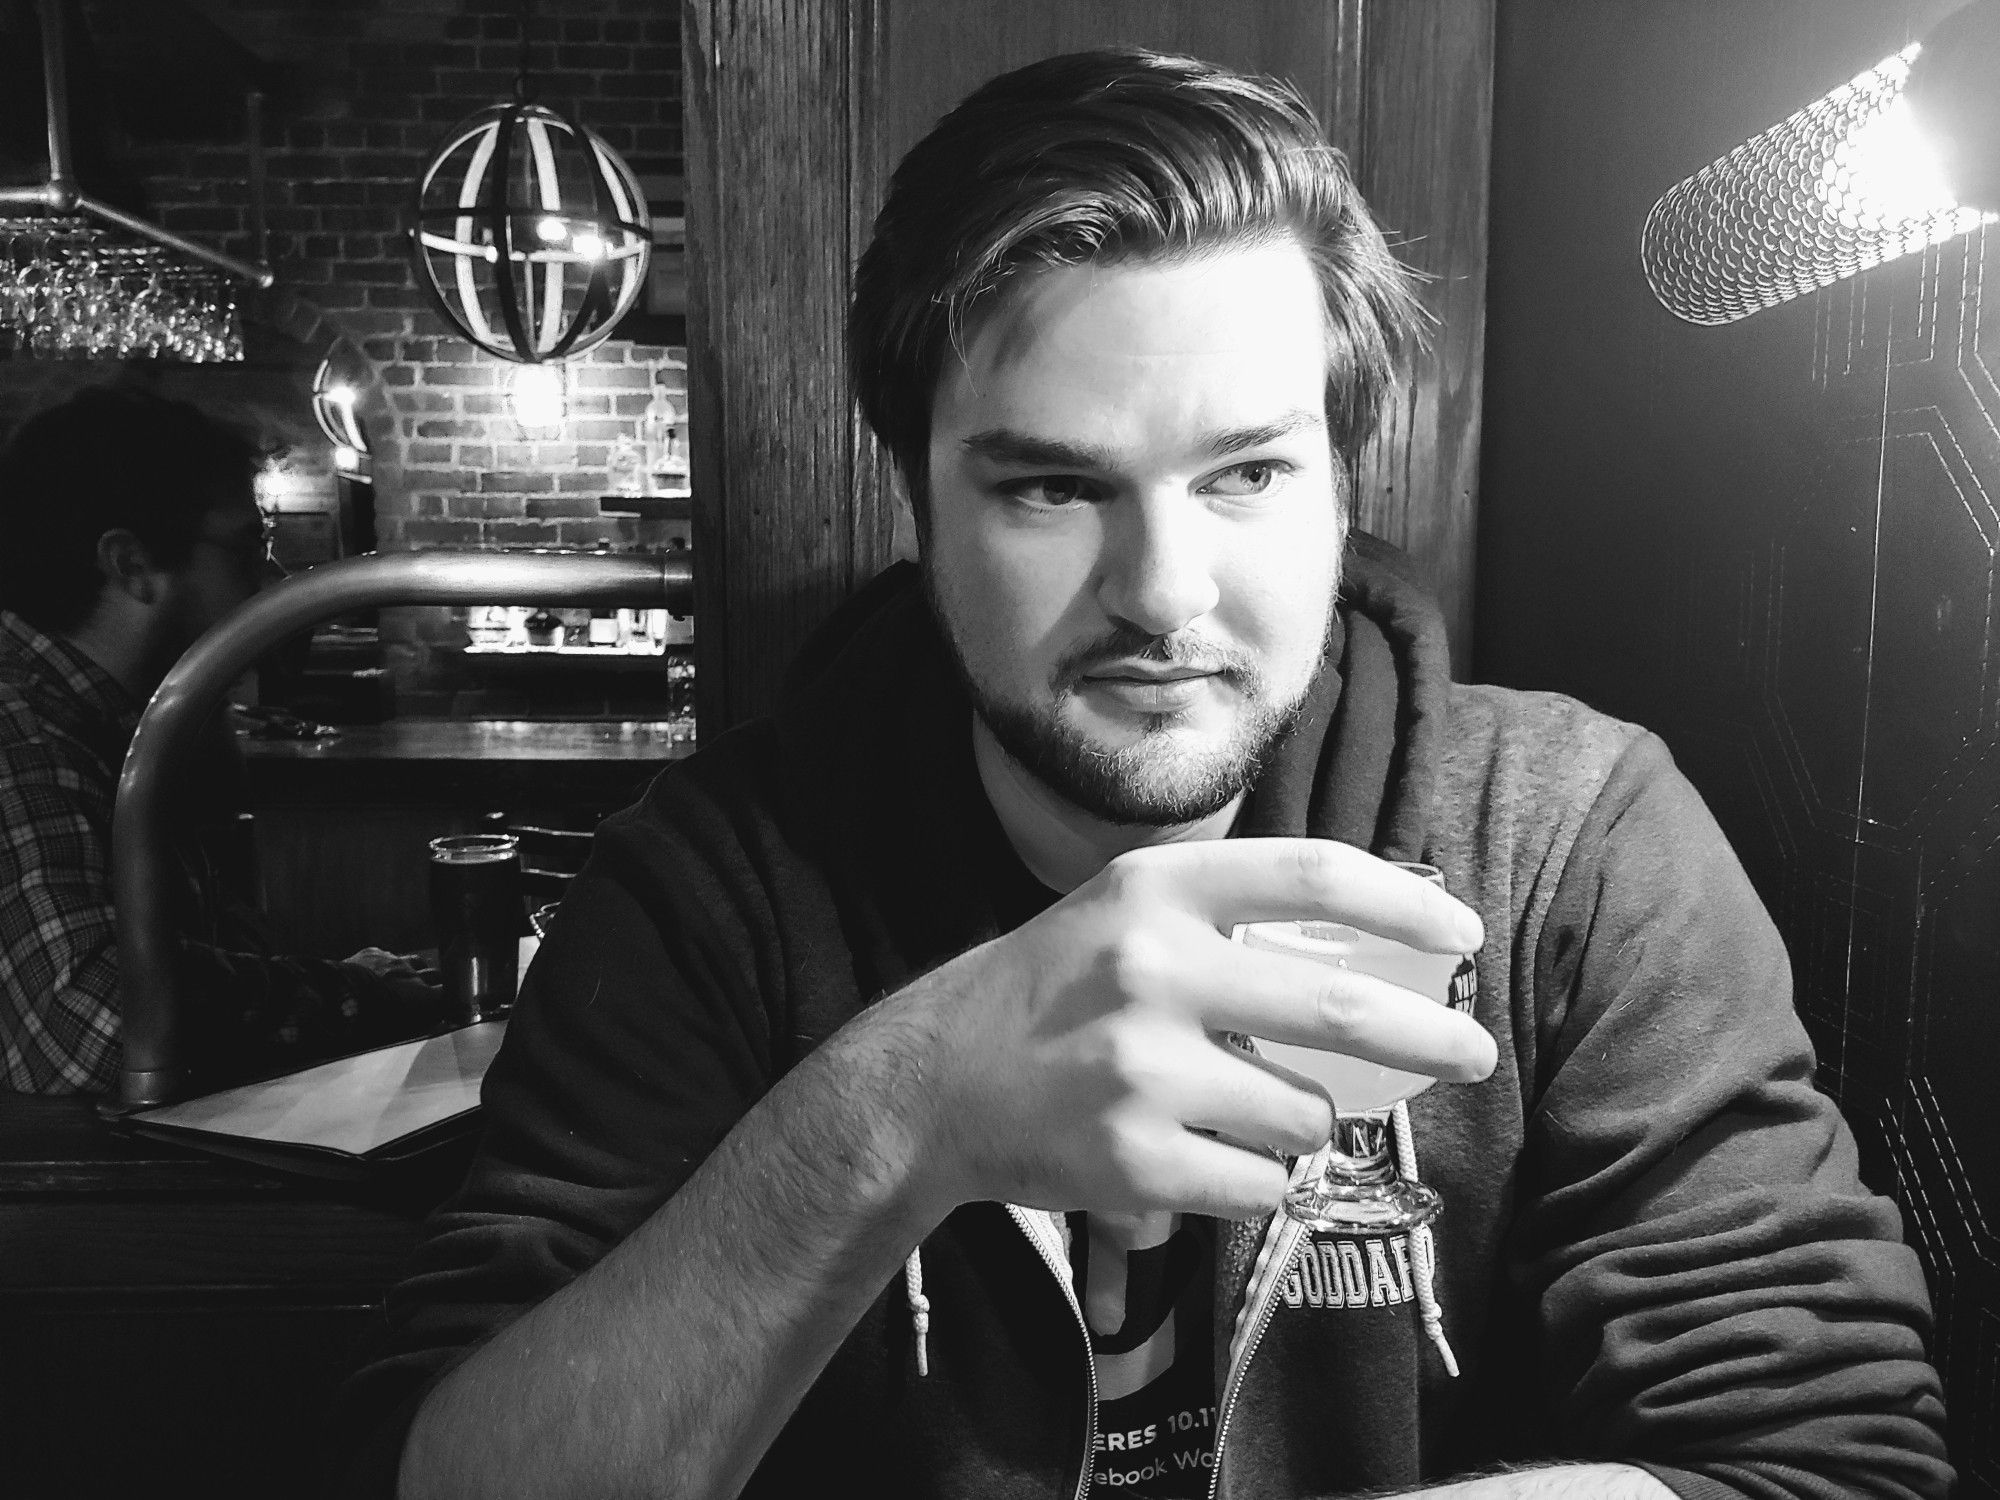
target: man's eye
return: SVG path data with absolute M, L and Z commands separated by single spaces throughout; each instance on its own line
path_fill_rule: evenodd
M 1002 491 L 1012 498 L 1033 506 L 1056 508 L 1087 502 L 1095 498 L 1095 492 L 1087 481 L 1077 476 L 1054 475 L 1030 477 L 1011 481 L 1001 486 Z
M 1290 470 L 1290 466 L 1276 461 L 1259 461 L 1240 465 L 1225 471 L 1201 486 L 1201 493 L 1237 496 L 1249 496 L 1264 493 L 1277 485 Z

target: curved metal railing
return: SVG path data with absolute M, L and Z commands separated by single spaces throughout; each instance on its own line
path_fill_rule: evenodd
M 265 591 L 202 636 L 163 679 L 141 718 L 121 774 L 114 813 L 112 878 L 119 963 L 123 1039 L 122 1104 L 133 1109 L 173 1102 L 186 1085 L 187 1068 L 182 1054 L 176 935 L 171 925 L 173 862 L 166 815 L 174 772 L 228 686 L 278 641 L 325 619 L 377 606 L 494 603 L 555 606 L 664 607 L 681 616 L 693 612 L 692 553 L 638 554 L 480 553 L 435 550 L 351 558 L 314 567 Z

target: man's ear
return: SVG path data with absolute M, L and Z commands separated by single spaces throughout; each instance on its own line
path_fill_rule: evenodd
M 920 538 L 907 485 L 898 471 L 894 477 L 892 506 L 893 526 L 891 560 L 920 562 Z
M 107 586 L 140 604 L 151 605 L 158 601 L 164 580 L 144 542 L 134 532 L 124 528 L 113 528 L 102 533 L 97 541 L 96 558 L 99 574 Z

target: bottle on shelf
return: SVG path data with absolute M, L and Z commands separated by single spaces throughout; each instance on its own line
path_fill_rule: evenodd
M 607 465 L 607 480 L 609 491 L 615 495 L 638 495 L 644 492 L 644 460 L 639 448 L 630 436 L 621 435 L 614 442 Z
M 655 495 L 683 495 L 689 492 L 689 468 L 685 436 L 686 409 L 666 384 L 666 375 L 663 370 L 657 377 L 653 395 L 643 419 L 643 429 L 651 492 Z

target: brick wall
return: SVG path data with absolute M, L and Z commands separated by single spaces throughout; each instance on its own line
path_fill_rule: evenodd
M 511 96 L 520 40 L 519 0 L 193 0 L 194 7 L 275 71 L 264 119 L 269 252 L 279 283 L 245 305 L 267 347 L 281 334 L 297 344 L 308 369 L 336 349 L 361 382 L 375 460 L 378 543 L 382 548 L 662 545 L 654 523 L 598 516 L 608 454 L 620 434 L 635 436 L 657 372 L 681 379 L 679 350 L 614 338 L 572 363 L 571 418 L 562 431 L 529 441 L 507 414 L 501 381 L 508 368 L 454 336 L 420 291 L 406 251 L 416 173 L 458 119 Z M 675 196 L 682 169 L 679 9 L 675 0 L 533 0 L 529 35 L 535 96 L 598 130 L 655 194 Z M 248 156 L 240 142 L 137 142 L 122 143 L 159 223 L 248 258 L 252 255 Z M 402 712 L 517 711 L 521 692 L 484 683 L 455 649 L 464 639 L 458 611 L 402 610 L 383 617 Z M 0 361 L 0 419 L 111 369 Z M 173 371 L 173 391 L 201 398 L 201 370 Z M 570 710 L 591 708 L 587 691 Z

